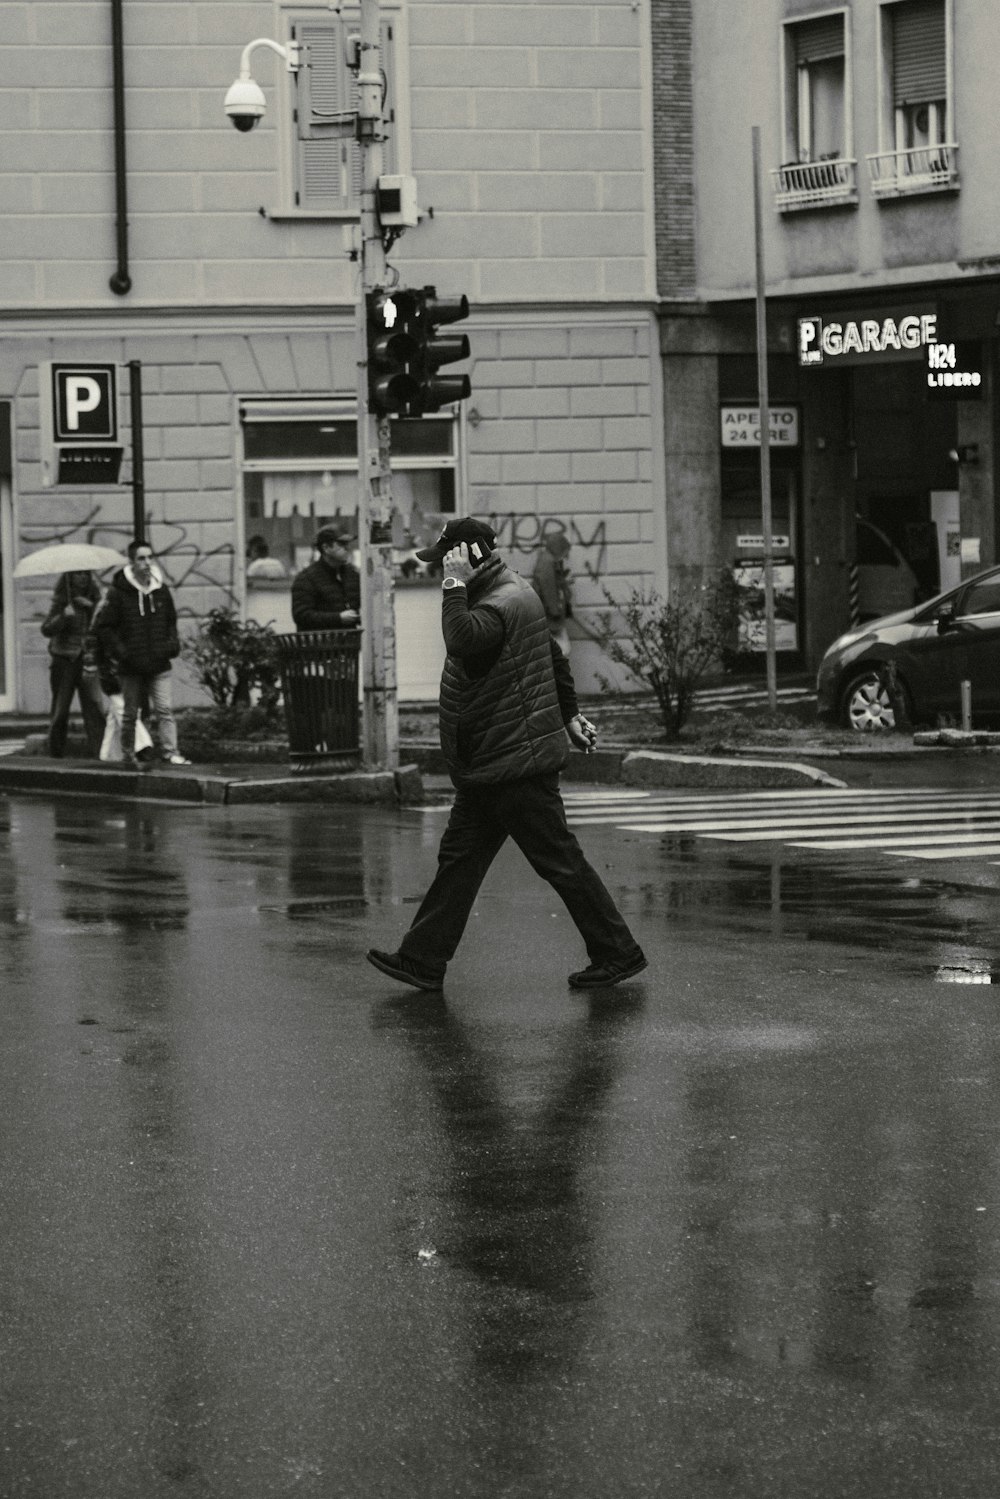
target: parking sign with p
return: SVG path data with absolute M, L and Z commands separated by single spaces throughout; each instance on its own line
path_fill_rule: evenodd
M 117 366 L 113 364 L 92 365 L 52 363 L 40 367 L 41 449 L 42 481 L 44 485 L 117 483 L 122 450 L 117 444 L 118 430 Z
M 51 368 L 53 389 L 53 437 L 56 442 L 113 442 L 117 439 L 116 366 L 108 365 L 87 367 L 53 364 Z

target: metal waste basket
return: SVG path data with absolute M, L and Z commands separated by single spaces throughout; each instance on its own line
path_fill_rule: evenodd
M 361 634 L 357 629 L 298 632 L 278 636 L 285 713 L 289 744 L 289 758 L 292 770 L 334 769 L 349 770 L 356 768 L 361 757 L 358 676 Z

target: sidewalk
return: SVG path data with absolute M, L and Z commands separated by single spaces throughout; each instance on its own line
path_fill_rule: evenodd
M 418 804 L 426 797 L 420 772 L 412 764 L 395 771 L 367 771 L 294 773 L 287 764 L 194 765 L 187 767 L 156 766 L 147 771 L 133 772 L 118 764 L 79 759 L 52 759 L 44 756 L 11 754 L 0 758 L 0 792 L 92 796 L 130 800 L 153 800 L 187 804 L 231 805 L 268 802 L 333 802 Z
M 1000 735 L 965 734 L 951 730 L 934 733 L 868 735 L 833 743 L 808 719 L 797 729 L 761 732 L 757 742 L 729 744 L 718 740 L 706 751 L 695 743 L 665 744 L 637 713 L 635 701 L 585 706 L 603 721 L 602 746 L 590 755 L 573 754 L 563 775 L 565 783 L 673 789 L 753 790 L 927 783 L 994 786 L 1000 777 Z M 432 706 L 403 715 L 399 771 L 334 770 L 297 773 L 286 763 L 256 761 L 155 768 L 139 773 L 85 758 L 52 759 L 39 753 L 45 721 L 25 719 L 0 725 L 0 793 L 95 796 L 128 800 L 152 800 L 194 805 L 233 805 L 269 802 L 385 803 L 415 806 L 451 798 L 452 789 L 436 737 L 436 711 Z

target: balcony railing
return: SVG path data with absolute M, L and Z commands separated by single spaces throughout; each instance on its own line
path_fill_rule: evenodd
M 867 156 L 871 180 L 872 195 L 876 198 L 898 197 L 914 194 L 957 190 L 959 183 L 957 160 L 958 146 L 953 143 L 916 147 L 906 150 L 871 154 Z
M 856 172 L 856 160 L 840 158 L 807 163 L 788 164 L 772 170 L 776 207 L 781 213 L 815 207 L 857 203 Z

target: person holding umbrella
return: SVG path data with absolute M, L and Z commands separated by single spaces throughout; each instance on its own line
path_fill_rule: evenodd
M 78 694 L 90 756 L 98 758 L 105 725 L 105 710 L 99 683 L 93 675 L 85 671 L 84 647 L 92 616 L 101 596 L 101 590 L 93 573 L 88 571 L 71 571 L 62 573 L 55 586 L 49 610 L 41 625 L 41 631 L 49 640 L 51 703 L 48 749 L 51 757 L 62 758 L 65 754 L 69 718 L 74 696 Z

